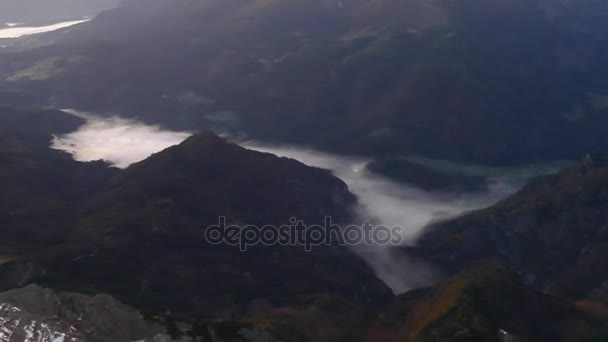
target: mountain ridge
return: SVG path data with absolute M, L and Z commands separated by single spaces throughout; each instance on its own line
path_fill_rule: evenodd
M 418 154 L 447 159 L 499 165 L 518 164 L 541 160 L 574 159 L 583 154 L 605 151 L 608 143 L 603 133 L 608 124 L 605 119 L 608 70 L 601 61 L 608 52 L 600 40 L 607 27 L 590 19 L 606 5 L 587 0 L 584 6 L 552 0 L 500 3 L 483 0 L 422 2 L 417 0 L 323 1 L 219 1 L 208 0 L 179 3 L 131 1 L 62 36 L 55 44 L 39 49 L 8 55 L 0 64 L 2 83 L 0 94 L 9 101 L 48 104 L 49 99 L 63 106 L 116 113 L 176 128 L 208 130 L 276 142 L 306 145 L 338 153 L 371 155 Z M 394 25 L 395 20 L 378 21 L 391 15 L 411 19 L 398 21 L 412 26 Z M 150 11 L 140 20 L 133 20 L 140 11 Z M 32 70 L 44 72 L 32 79 Z M 425 18 L 429 22 L 417 24 L 416 20 Z M 20 90 L 18 99 L 12 91 Z
M 177 318 L 190 320 L 207 318 L 224 319 L 246 316 L 256 302 L 272 307 L 298 305 L 316 297 L 342 301 L 357 308 L 379 305 L 391 297 L 391 291 L 375 275 L 366 263 L 343 245 L 319 246 L 307 252 L 303 246 L 262 246 L 258 242 L 242 253 L 237 246 L 212 244 L 204 241 L 204 231 L 225 215 L 227 224 L 248 225 L 274 225 L 291 224 L 290 217 L 301 219 L 307 224 L 324 224 L 325 216 L 332 216 L 335 224 L 348 221 L 355 198 L 344 183 L 325 170 L 309 167 L 294 160 L 248 150 L 228 142 L 212 133 L 201 133 L 124 170 L 110 168 L 104 163 L 77 163 L 64 153 L 48 149 L 36 151 L 35 159 L 53 166 L 28 168 L 29 161 L 20 162 L 0 173 L 0 184 L 12 184 L 13 192 L 4 192 L 0 199 L 0 222 L 6 226 L 0 246 L 3 261 L 0 265 L 0 289 L 9 289 L 35 283 L 54 289 L 92 294 L 108 293 L 125 303 L 156 316 L 168 311 Z M 32 178 L 58 185 L 48 190 L 21 180 Z M 7 157 L 19 161 L 30 153 L 24 148 Z M 32 142 L 15 140 L 16 145 L 29 146 Z M 88 186 L 80 190 L 81 182 Z
M 573 166 L 553 175 L 541 177 L 531 182 L 519 192 L 489 208 L 476 211 L 458 218 L 429 227 L 418 242 L 419 251 L 425 256 L 452 272 L 466 264 L 485 258 L 501 258 L 524 276 L 525 281 L 544 290 L 577 298 L 585 298 L 595 289 L 602 286 L 605 263 L 603 254 L 605 250 L 605 196 L 608 177 L 608 163 L 602 158 L 589 155 Z

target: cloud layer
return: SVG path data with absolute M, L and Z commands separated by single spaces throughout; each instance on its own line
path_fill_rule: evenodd
M 78 161 L 85 161 L 104 160 L 117 167 L 124 168 L 135 162 L 145 159 L 154 153 L 161 151 L 169 147 L 180 143 L 191 135 L 190 133 L 165 130 L 157 126 L 146 125 L 138 122 L 115 117 L 102 119 L 85 116 L 88 122 L 73 133 L 55 136 L 51 144 L 52 148 L 65 151 L 73 155 L 74 159 Z M 80 112 L 78 116 L 84 116 Z
M 54 31 L 57 30 L 75 25 L 88 21 L 89 20 L 77 20 L 71 21 L 63 22 L 51 25 L 35 27 L 16 27 L 17 24 L 6 23 L 9 26 L 14 26 L 4 29 L 0 29 L 0 39 L 13 38 L 17 38 L 28 35 L 37 34 Z
M 518 169 L 509 171 L 494 169 L 478 168 L 477 172 L 492 178 L 490 189 L 482 193 L 433 193 L 393 182 L 385 178 L 368 173 L 365 169 L 366 159 L 340 156 L 297 147 L 271 146 L 251 142 L 242 144 L 248 148 L 295 159 L 309 165 L 328 169 L 347 183 L 350 189 L 359 199 L 358 214 L 359 224 L 369 220 L 376 224 L 391 226 L 398 225 L 404 228 L 404 242 L 412 246 L 422 229 L 432 221 L 456 216 L 468 211 L 488 206 L 506 197 L 518 189 L 535 172 Z M 125 167 L 186 139 L 191 133 L 170 131 L 133 121 L 119 118 L 100 118 L 72 111 L 72 113 L 88 119 L 88 123 L 75 132 L 57 137 L 52 142 L 52 148 L 68 151 L 79 161 L 105 160 L 121 168 Z M 376 272 L 396 293 L 431 284 L 435 277 L 432 267 L 395 252 L 394 247 L 380 246 L 356 246 L 353 250 L 366 260 Z M 471 167 L 452 163 L 441 167 L 460 168 L 471 172 Z

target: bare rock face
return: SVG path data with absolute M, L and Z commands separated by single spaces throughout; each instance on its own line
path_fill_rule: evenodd
M 147 322 L 138 311 L 119 302 L 111 296 L 102 294 L 93 296 L 74 293 L 67 293 L 58 292 L 35 285 L 30 285 L 23 288 L 8 291 L 0 294 L 0 342 L 77 342 L 84 341 L 88 342 L 119 341 L 170 341 L 169 337 L 164 334 L 164 328 L 159 324 Z

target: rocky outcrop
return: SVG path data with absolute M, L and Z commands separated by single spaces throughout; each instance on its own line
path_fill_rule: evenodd
M 193 342 L 202 340 L 212 342 L 280 342 L 269 333 L 244 323 L 225 324 L 218 322 L 200 323 L 196 326 L 185 322 L 174 322 L 170 324 L 165 320 L 157 318 L 145 319 L 139 311 L 120 302 L 111 296 L 105 294 L 89 295 L 57 291 L 31 284 L 25 287 L 0 293 L 0 342 Z
M 136 310 L 121 303 L 109 295 L 101 295 L 89 296 L 75 293 L 59 292 L 44 288 L 37 285 L 29 285 L 23 288 L 0 293 L 0 341 L 7 342 L 55 342 L 59 341 L 70 342 L 92 342 L 169 341 L 170 337 L 166 335 L 164 327 L 156 323 L 147 322 Z

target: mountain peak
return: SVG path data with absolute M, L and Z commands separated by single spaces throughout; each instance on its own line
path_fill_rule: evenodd
M 194 134 L 184 141 L 183 144 L 201 144 L 214 143 L 219 144 L 217 143 L 222 143 L 229 144 L 226 140 L 215 133 L 211 131 L 203 131 L 198 133 Z
M 175 146 L 174 150 L 179 150 L 183 153 L 188 152 L 196 153 L 211 152 L 219 153 L 218 152 L 233 148 L 237 148 L 238 146 L 229 142 L 213 132 L 209 131 L 204 131 L 192 135 L 181 143 Z
M 124 303 L 155 313 L 172 312 L 183 317 L 213 316 L 220 318 L 241 312 L 260 299 L 277 307 L 284 305 L 286 299 L 315 294 L 357 302 L 385 300 L 391 293 L 364 262 L 346 248 L 338 245 L 313 247 L 310 253 L 302 246 L 283 245 L 279 242 L 266 245 L 256 240 L 249 244 L 247 253 L 228 243 L 216 245 L 204 240 L 203 233 L 210 227 L 224 223 L 241 227 L 285 227 L 294 217 L 306 224 L 322 224 L 329 215 L 337 225 L 349 219 L 355 198 L 348 190 L 346 184 L 326 170 L 308 166 L 295 160 L 249 150 L 231 143 L 212 133 L 203 132 L 123 170 L 75 162 L 65 155 L 46 146 L 32 154 L 0 139 L 0 158 L 3 149 L 9 150 L 11 159 L 18 161 L 7 163 L 0 173 L 0 225 L 9 227 L 2 232 L 0 248 L 12 260 L 1 265 L 0 271 L 12 276 L 1 279 L 6 289 L 35 282 L 54 289 L 92 293 L 109 293 Z

